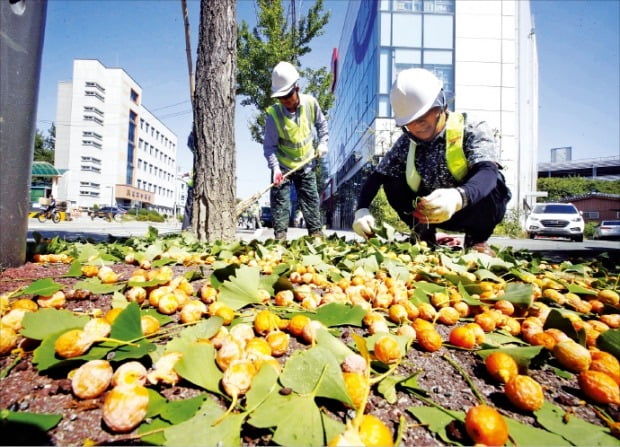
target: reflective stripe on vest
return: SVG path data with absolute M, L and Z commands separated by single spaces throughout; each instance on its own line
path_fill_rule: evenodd
M 465 119 L 464 115 L 459 113 L 449 113 L 446 125 L 446 158 L 447 166 L 452 175 L 457 181 L 461 181 L 467 174 L 468 170 L 467 161 L 463 148 L 464 127 Z M 416 144 L 412 139 L 410 142 L 406 166 L 406 179 L 408 184 L 412 191 L 417 192 L 421 182 L 421 178 L 415 166 L 415 156 Z
M 279 103 L 269 107 L 267 111 L 272 117 L 276 126 L 278 133 L 278 161 L 290 169 L 293 169 L 314 155 L 312 127 L 315 120 L 315 104 L 311 97 L 307 95 L 300 94 L 299 115 L 299 125 L 285 115 L 283 106 Z

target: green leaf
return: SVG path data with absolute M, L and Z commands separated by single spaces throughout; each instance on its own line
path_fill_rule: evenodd
M 427 426 L 428 430 L 436 434 L 447 444 L 452 444 L 455 442 L 448 436 L 447 427 L 453 420 L 464 422 L 465 417 L 465 413 L 461 411 L 442 410 L 438 408 L 432 407 L 421 406 L 419 407 L 409 407 L 407 410 L 422 424 Z
M 377 386 L 377 392 L 381 394 L 388 403 L 393 404 L 397 402 L 397 397 L 396 386 L 406 378 L 403 376 L 389 375 L 382 380 L 381 380 Z
M 546 319 L 543 327 L 545 330 L 550 328 L 554 328 L 559 329 L 575 341 L 585 346 L 585 330 L 576 331 L 570 319 L 566 317 L 564 317 L 560 311 L 556 309 L 552 309 Z
M 616 358 L 620 358 L 620 329 L 610 329 L 600 334 L 597 340 L 597 347 L 602 350 L 613 354 Z
M 605 446 L 618 445 L 618 440 L 610 434 L 608 429 L 588 422 L 573 415 L 565 419 L 565 412 L 562 408 L 545 401 L 542 408 L 534 412 L 537 422 L 547 430 L 562 437 L 574 445 L 601 446 Z
M 263 404 L 252 413 L 248 423 L 258 428 L 265 428 L 276 427 L 273 437 L 275 443 L 288 446 L 297 446 L 326 445 L 326 443 L 321 414 L 314 400 L 312 395 L 299 396 L 295 393 L 285 396 L 273 392 Z
M 35 413 L 27 412 L 16 412 L 6 409 L 2 409 L 0 412 L 0 424 L 3 428 L 3 430 L 8 430 L 11 423 L 31 425 L 42 431 L 47 431 L 52 429 L 59 423 L 62 418 L 62 414 Z M 18 429 L 24 430 L 25 426 Z
M 26 295 L 41 296 L 49 296 L 62 289 L 63 285 L 55 282 L 52 278 L 45 278 L 36 281 L 31 284 L 13 296 L 14 297 L 22 296 Z
M 204 339 L 210 339 L 217 333 L 222 326 L 223 320 L 222 318 L 217 316 L 203 320 L 192 326 L 185 328 L 166 345 L 165 352 L 184 352 L 194 345 L 197 340 Z
M 513 304 L 517 306 L 521 306 L 528 307 L 531 303 L 533 298 L 534 288 L 532 284 L 518 283 L 508 283 L 505 289 L 505 293 L 496 299 L 501 299 L 509 301 Z
M 257 304 L 261 302 L 258 296 L 258 290 L 260 286 L 260 271 L 258 267 L 249 267 L 245 265 L 241 265 L 237 270 L 235 276 L 223 282 L 220 292 L 218 300 L 236 310 L 251 304 Z
M 190 346 L 183 352 L 183 356 L 175 365 L 175 369 L 180 376 L 192 383 L 202 388 L 217 394 L 222 394 L 219 388 L 219 384 L 222 377 L 222 374 L 215 362 L 215 350 L 212 345 L 204 343 L 195 343 Z
M 218 404 L 209 398 L 202 406 L 194 417 L 179 424 L 171 426 L 164 431 L 166 440 L 164 445 L 177 446 L 241 446 L 241 441 L 240 437 L 241 427 L 246 417 L 242 414 L 229 414 L 215 426 L 213 425 L 224 412 Z
M 583 295 L 592 295 L 596 296 L 597 295 L 597 291 L 595 290 L 586 288 L 577 284 L 571 283 L 568 286 L 568 291 L 576 294 Z
M 81 262 L 78 260 L 74 260 L 71 264 L 69 270 L 66 275 L 63 276 L 67 277 L 81 277 L 82 275 L 81 266 Z
M 499 283 L 503 283 L 504 281 L 494 273 L 489 270 L 485 269 L 480 269 L 474 272 L 479 281 L 490 280 Z
M 89 291 L 94 294 L 109 294 L 122 289 L 125 286 L 122 284 L 103 284 L 99 278 L 88 278 L 84 280 L 75 283 L 74 288 L 80 290 L 85 290 Z
M 509 345 L 525 345 L 529 346 L 529 344 L 521 339 L 514 336 L 506 332 L 496 330 L 496 331 L 490 333 L 486 333 L 482 347 L 499 347 Z
M 345 359 L 345 358 L 354 353 L 341 339 L 334 336 L 327 330 L 323 328 L 317 328 L 315 332 L 316 340 L 316 344 L 332 353 L 340 365 Z
M 119 313 L 112 324 L 110 337 L 120 340 L 127 341 L 134 340 L 143 337 L 141 325 L 140 312 L 139 306 L 135 302 L 131 302 Z
M 25 337 L 36 340 L 42 340 L 53 334 L 65 332 L 72 329 L 82 328 L 91 319 L 85 315 L 79 316 L 67 310 L 47 309 L 41 309 L 36 312 L 25 312 L 22 322 L 23 327 L 20 332 Z
M 204 393 L 192 398 L 179 400 L 167 401 L 165 405 L 160 413 L 160 417 L 173 424 L 178 424 L 194 416 L 208 398 L 208 394 Z
M 246 395 L 246 407 L 251 411 L 265 401 L 270 394 L 281 388 L 278 383 L 278 372 L 270 365 L 265 363 L 254 377 L 250 388 Z
M 573 444 L 559 435 L 540 428 L 534 427 L 528 424 L 522 423 L 514 419 L 503 416 L 506 422 L 509 430 L 510 436 L 515 442 L 516 446 L 556 446 L 573 445 Z
M 319 307 L 316 312 L 311 318 L 320 322 L 329 327 L 348 325 L 360 327 L 362 326 L 362 321 L 366 313 L 366 311 L 360 306 L 351 306 L 347 304 L 333 302 Z
M 315 395 L 335 399 L 348 404 L 353 404 L 347 392 L 338 361 L 330 351 L 318 346 L 316 346 L 305 351 L 297 351 L 287 360 L 280 378 L 282 385 L 290 388 L 300 394 L 308 394 L 315 391 Z
M 403 262 L 392 259 L 387 259 L 382 263 L 388 271 L 390 277 L 397 281 L 402 281 L 406 282 L 410 280 L 411 274 L 407 266 Z

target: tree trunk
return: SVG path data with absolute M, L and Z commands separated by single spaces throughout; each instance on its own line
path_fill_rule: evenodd
M 232 241 L 236 237 L 235 206 L 236 184 L 236 154 L 234 132 L 236 57 L 236 0 L 201 0 L 201 14 L 196 71 L 196 86 L 194 102 L 195 143 L 194 166 L 195 178 L 192 223 L 193 231 L 201 241 L 213 242 L 217 240 Z

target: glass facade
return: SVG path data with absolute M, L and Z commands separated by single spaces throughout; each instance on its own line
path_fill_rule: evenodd
M 392 114 L 389 99 L 391 85 L 398 73 L 404 69 L 422 67 L 432 71 L 444 82 L 444 89 L 452 110 L 454 92 L 455 0 L 364 0 L 350 3 L 344 23 L 354 23 L 348 42 L 342 40 L 338 55 L 338 81 L 334 91 L 336 98 L 330 117 L 330 163 L 329 178 L 324 198 L 328 226 L 335 228 L 349 228 L 352 223 L 359 189 L 371 167 L 390 146 L 391 137 L 386 138 L 380 133 L 399 134 L 399 129 L 387 129 L 378 122 L 392 119 Z

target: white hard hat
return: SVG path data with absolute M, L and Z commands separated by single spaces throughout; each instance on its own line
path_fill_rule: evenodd
M 283 61 L 278 63 L 274 68 L 272 72 L 272 86 L 271 84 L 272 93 L 271 97 L 278 97 L 285 96 L 295 85 L 299 77 L 299 73 L 292 64 Z
M 390 99 L 396 123 L 396 125 L 401 126 L 405 125 L 422 116 L 431 108 L 442 88 L 444 84 L 433 73 L 427 70 L 419 68 L 414 68 L 401 71 L 398 75 L 392 86 L 390 95 Z

